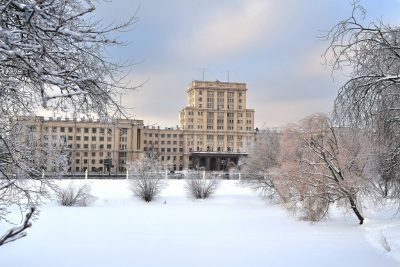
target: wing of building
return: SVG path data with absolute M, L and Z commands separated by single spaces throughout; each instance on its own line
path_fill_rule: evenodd
M 187 89 L 187 105 L 179 113 L 179 126 L 172 128 L 165 128 L 145 126 L 141 120 L 116 119 L 112 121 L 104 121 L 88 119 L 49 118 L 39 117 L 24 117 L 19 119 L 29 126 L 45 147 L 51 139 L 61 139 L 67 142 L 69 150 L 69 172 L 82 172 L 86 170 L 99 173 L 110 172 L 124 172 L 127 167 L 127 162 L 135 160 L 148 151 L 157 152 L 159 156 L 159 160 L 171 170 L 180 170 L 190 168 L 203 168 L 207 170 L 225 170 L 237 164 L 239 157 L 247 155 L 243 150 L 246 141 L 253 139 L 255 135 L 254 124 L 254 110 L 246 108 L 246 83 L 241 83 L 210 81 L 192 81 Z

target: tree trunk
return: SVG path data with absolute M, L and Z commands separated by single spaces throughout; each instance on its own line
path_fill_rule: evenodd
M 352 196 L 348 196 L 349 202 L 350 200 L 351 207 L 353 211 L 356 215 L 359 220 L 359 224 L 362 225 L 364 220 L 364 218 L 359 211 L 354 200 Z

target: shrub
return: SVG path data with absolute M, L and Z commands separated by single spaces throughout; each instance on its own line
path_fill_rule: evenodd
M 56 190 L 56 194 L 58 202 L 63 206 L 88 206 L 92 204 L 95 200 L 96 198 L 92 195 L 91 194 L 91 187 L 87 184 L 83 184 L 79 186 L 75 185 L 74 183 L 70 183 L 65 187 L 61 187 Z
M 154 153 L 147 153 L 142 158 L 130 163 L 129 172 L 130 186 L 132 191 L 134 195 L 143 200 L 147 202 L 151 202 L 161 191 L 165 185 L 163 173 L 164 173 L 163 168 L 160 164 L 158 160 L 158 154 Z
M 211 196 L 216 190 L 218 186 L 218 180 L 216 176 L 203 177 L 203 173 L 199 171 L 193 171 L 188 174 L 186 180 L 186 191 L 188 192 L 189 196 L 194 198 L 197 199 L 205 199 Z

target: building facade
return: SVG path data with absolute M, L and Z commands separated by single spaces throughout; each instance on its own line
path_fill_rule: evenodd
M 35 134 L 37 138 L 43 147 L 50 145 L 55 140 L 62 140 L 66 143 L 68 150 L 69 172 L 83 172 L 85 171 L 102 173 L 109 172 L 122 172 L 126 170 L 128 162 L 138 159 L 143 153 L 142 139 L 143 121 L 137 120 L 118 119 L 111 122 L 103 122 L 99 120 L 86 119 L 84 118 L 79 119 L 34 117 L 36 118 L 20 118 Z
M 145 126 L 142 120 L 117 119 L 107 122 L 89 119 L 47 118 L 42 117 L 28 118 L 21 118 L 37 136 L 43 146 L 49 145 L 51 140 L 64 140 L 68 146 L 69 154 L 69 172 L 81 172 L 85 171 L 101 173 L 109 173 L 124 172 L 127 168 L 129 162 L 137 159 L 149 151 L 156 151 L 160 160 L 169 170 L 179 170 L 191 168 L 202 168 L 208 170 L 225 170 L 237 164 L 239 157 L 247 155 L 243 150 L 246 141 L 253 139 L 255 135 L 254 126 L 254 110 L 246 108 L 246 95 L 247 89 L 245 83 L 238 83 L 202 81 L 194 81 L 186 88 L 188 103 L 179 113 L 179 126 L 172 128 L 165 128 Z
M 184 166 L 191 168 L 202 167 L 208 170 L 224 170 L 237 164 L 240 157 L 246 155 L 243 150 L 245 143 L 254 138 L 254 110 L 246 108 L 246 96 L 247 88 L 245 83 L 240 83 L 201 81 L 194 81 L 187 87 L 187 106 L 180 111 L 180 128 L 182 128 L 184 137 Z

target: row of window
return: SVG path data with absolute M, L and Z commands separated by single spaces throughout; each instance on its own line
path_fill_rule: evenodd
M 176 145 L 179 143 L 176 141 L 166 141 L 162 140 L 161 142 L 160 140 L 161 145 Z M 158 145 L 159 144 L 158 140 L 153 141 L 151 140 L 144 140 L 144 144 L 154 144 Z M 180 141 L 179 144 L 180 145 L 182 146 L 183 145 L 183 141 Z
M 178 134 L 160 134 L 154 133 L 156 134 L 150 133 L 144 133 L 144 136 L 147 137 L 153 137 L 153 136 L 157 138 L 159 137 L 159 134 L 161 138 L 177 138 L 178 136 Z M 183 134 L 179 134 L 179 138 L 183 138 Z
M 144 151 L 151 150 L 163 152 L 175 152 L 175 153 L 179 151 L 179 152 L 183 152 L 183 148 L 163 148 L 163 147 L 159 149 L 157 148 L 150 148 L 144 147 Z
M 168 161 L 172 160 L 175 161 L 177 160 L 177 156 L 162 156 L 160 157 L 161 161 Z M 179 159 L 181 161 L 183 161 L 183 156 L 180 156 Z

